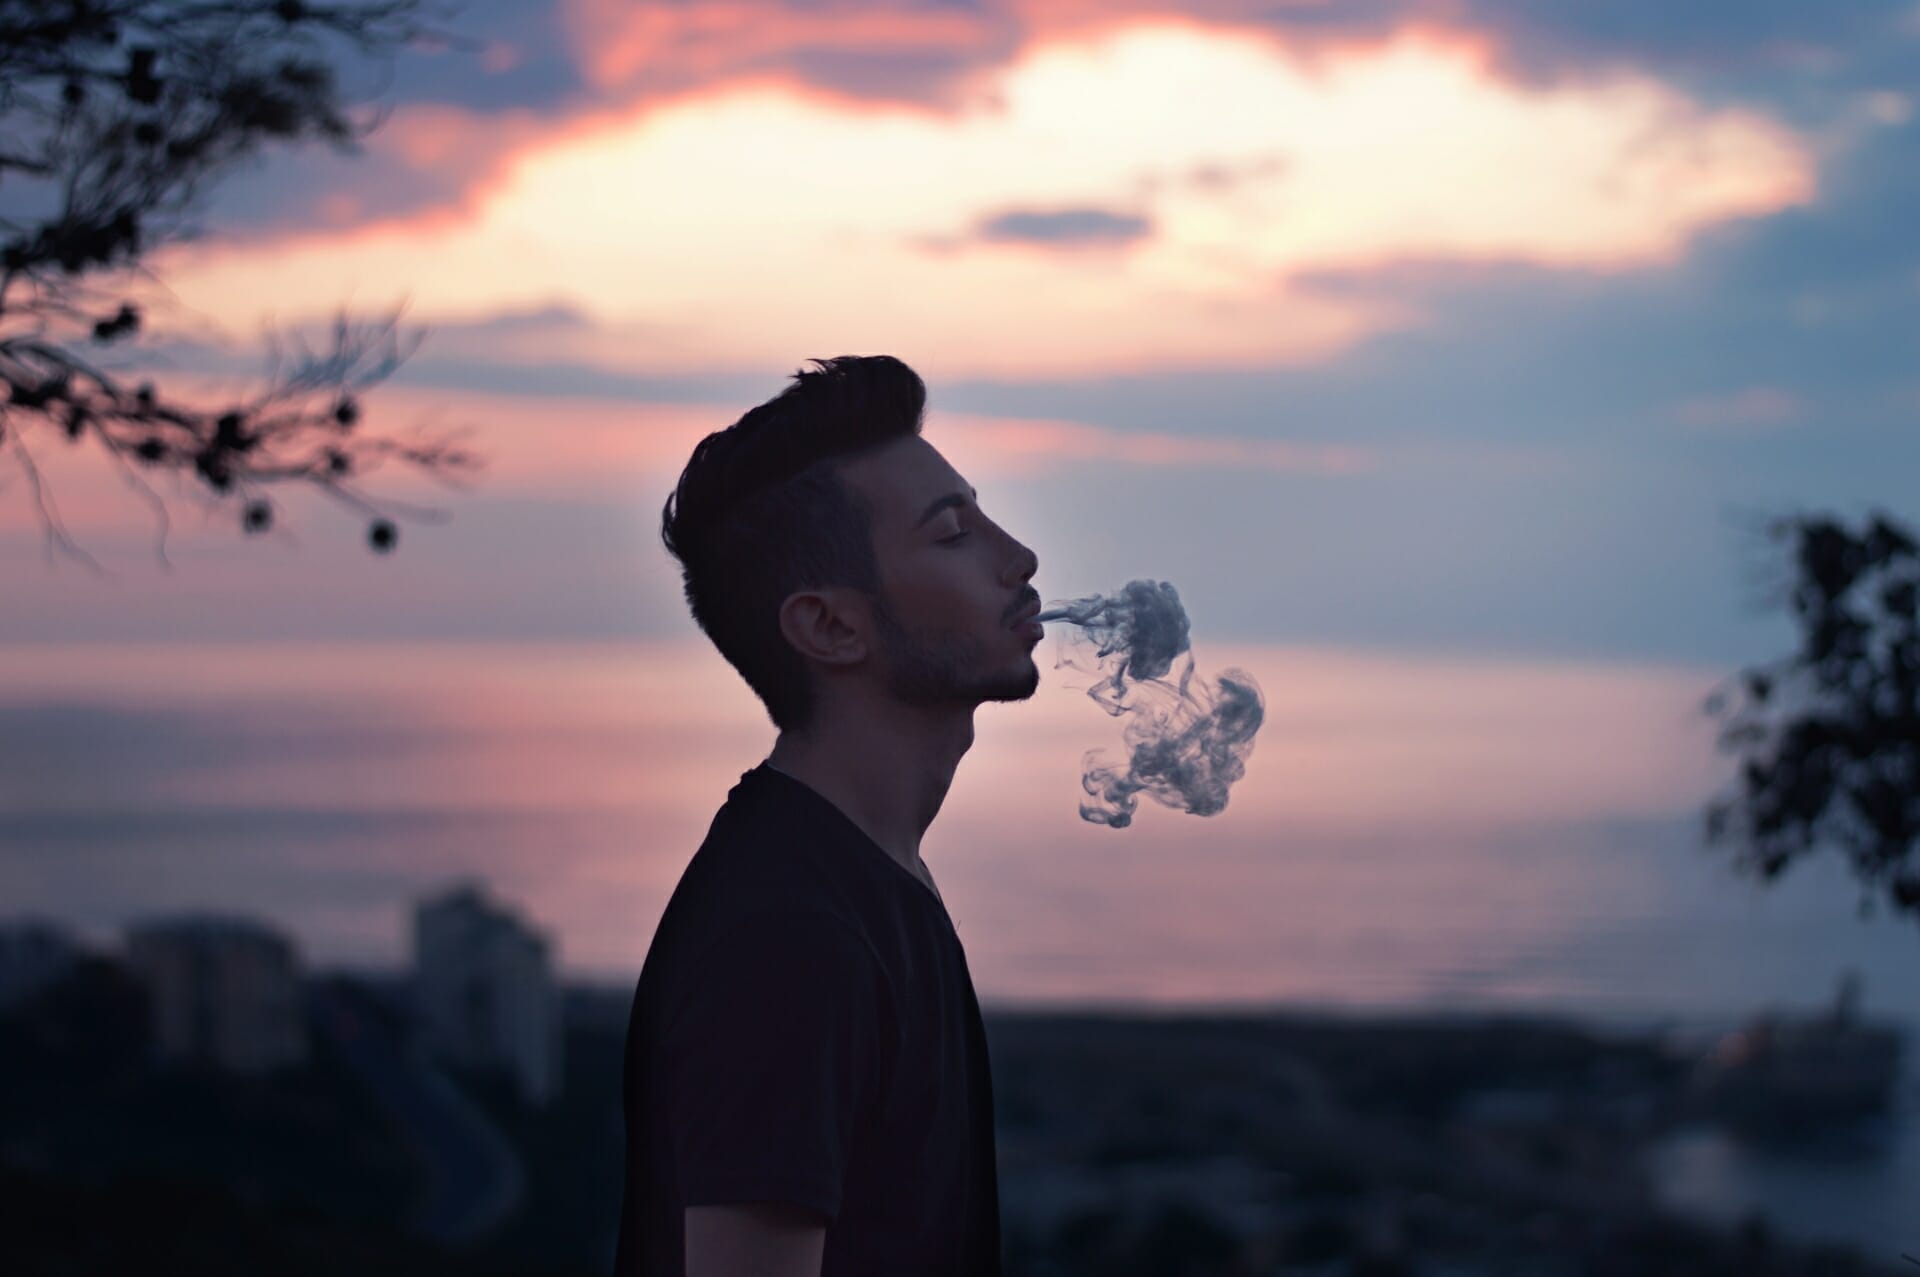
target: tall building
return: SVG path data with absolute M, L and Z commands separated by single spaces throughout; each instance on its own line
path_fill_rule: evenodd
M 551 941 L 508 908 L 489 899 L 478 884 L 464 884 L 415 906 L 413 935 L 416 1006 L 426 1044 L 436 1055 L 467 1067 L 508 1071 L 529 1103 L 545 1104 L 560 1092 L 563 1061 L 562 1005 L 554 977 Z
M 304 1063 L 309 1047 L 300 964 L 291 940 L 268 926 L 247 919 L 210 915 L 188 915 L 139 923 L 128 929 L 127 963 L 150 993 L 155 1048 L 162 1059 L 204 1061 L 237 1073 L 256 1074 Z
M 42 989 L 55 982 L 71 968 L 80 955 L 80 948 L 64 929 L 49 921 L 32 917 L 0 924 L 0 1011 L 25 1002 Z

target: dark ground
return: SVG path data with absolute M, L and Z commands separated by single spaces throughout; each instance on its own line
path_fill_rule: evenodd
M 1139 1017 L 989 1014 L 1009 1277 L 1265 1277 L 1272 1273 L 1579 1276 L 1920 1274 L 1894 1254 L 1873 1258 L 1782 1242 L 1758 1219 L 1728 1236 L 1656 1212 L 1637 1159 L 1647 1140 L 1687 1112 L 1686 1065 L 1655 1040 L 1600 1037 L 1574 1024 L 1540 1020 Z M 420 1160 L 319 1033 L 309 1065 L 258 1081 L 149 1063 L 142 995 L 113 964 L 93 960 L 30 1005 L 0 1018 L 0 1247 L 8 1274 L 81 1274 L 156 1271 L 210 1273 L 604 1274 L 609 1267 L 620 1186 L 619 1074 L 626 1005 L 624 993 L 570 995 L 565 1092 L 549 1109 L 530 1110 L 500 1078 L 461 1074 L 455 1079 L 521 1155 L 528 1189 L 516 1213 L 467 1248 L 434 1247 L 405 1231 L 422 1194 Z M 390 990 L 336 977 L 326 987 L 393 1033 L 404 1029 Z

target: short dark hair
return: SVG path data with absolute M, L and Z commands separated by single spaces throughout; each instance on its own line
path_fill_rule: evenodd
M 779 631 L 778 612 L 787 596 L 803 588 L 841 586 L 864 591 L 885 607 L 871 535 L 873 512 L 856 488 L 842 480 L 838 466 L 921 431 L 926 395 L 923 379 L 896 357 L 881 355 L 810 359 L 781 393 L 698 443 L 662 511 L 662 543 L 681 564 L 685 593 L 693 618 L 764 703 L 776 729 L 804 730 L 812 723 L 816 692 L 804 659 Z

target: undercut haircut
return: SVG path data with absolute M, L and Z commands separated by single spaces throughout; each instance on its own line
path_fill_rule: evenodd
M 781 393 L 699 442 L 662 509 L 661 541 L 681 565 L 685 596 L 694 620 L 760 698 L 776 729 L 806 731 L 815 719 L 816 687 L 805 660 L 780 631 L 778 613 L 788 595 L 808 588 L 849 587 L 867 594 L 885 611 L 872 535 L 873 510 L 839 472 L 840 466 L 921 431 L 926 398 L 924 381 L 896 357 L 879 355 L 810 359 Z

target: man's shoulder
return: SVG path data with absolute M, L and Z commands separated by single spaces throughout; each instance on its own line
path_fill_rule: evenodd
M 769 914 L 847 913 L 844 890 L 821 870 L 809 847 L 805 831 L 729 828 L 703 842 L 688 861 L 670 895 L 667 907 L 699 930 L 733 927 L 748 918 Z
M 877 959 L 870 921 L 845 892 L 792 857 L 748 855 L 725 847 L 704 844 L 684 871 L 668 901 L 647 958 L 649 966 L 696 967 L 719 946 L 762 951 L 798 947 L 808 949 L 853 947 Z
M 684 869 L 670 899 L 668 907 L 717 926 L 748 915 L 816 910 L 832 915 L 863 936 L 870 935 L 894 904 L 893 870 L 875 862 L 879 854 L 849 842 L 834 825 L 817 820 L 804 808 L 787 813 L 758 802 L 724 807 Z

